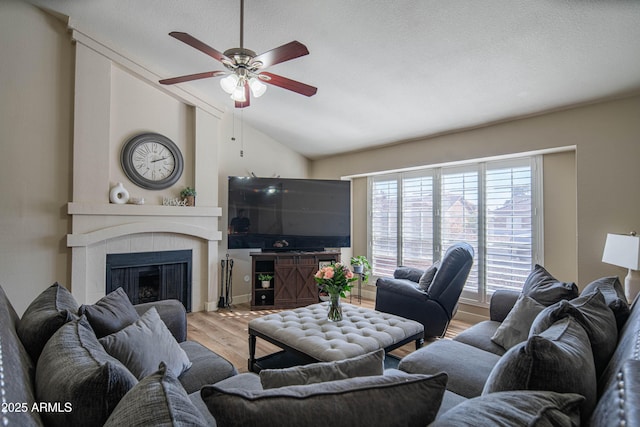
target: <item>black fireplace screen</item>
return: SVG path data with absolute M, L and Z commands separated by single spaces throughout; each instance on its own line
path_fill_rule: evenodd
M 191 309 L 192 250 L 180 250 L 178 251 L 167 251 L 119 254 L 107 254 L 106 265 L 106 292 L 108 293 L 120 287 L 124 289 L 132 303 L 136 304 L 168 299 L 176 299 L 182 302 L 188 313 Z

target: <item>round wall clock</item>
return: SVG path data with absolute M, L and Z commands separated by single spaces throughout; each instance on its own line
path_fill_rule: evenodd
M 124 144 L 121 154 L 121 162 L 124 172 L 131 181 L 142 188 L 153 190 L 165 189 L 176 183 L 181 176 L 184 168 L 184 163 L 182 155 L 176 144 L 165 136 L 155 133 L 145 133 L 133 137 Z

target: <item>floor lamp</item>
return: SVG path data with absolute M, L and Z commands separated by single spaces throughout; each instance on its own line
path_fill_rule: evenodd
M 640 291 L 640 256 L 640 238 L 634 231 L 628 235 L 613 234 L 609 233 L 607 236 L 602 259 L 603 262 L 629 269 L 627 276 L 625 278 L 625 294 L 629 303 L 631 304 Z

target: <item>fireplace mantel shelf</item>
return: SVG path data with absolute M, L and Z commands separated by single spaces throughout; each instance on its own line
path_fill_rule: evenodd
M 169 216 L 174 217 L 178 216 L 183 217 L 220 217 L 222 213 L 221 207 L 192 207 L 174 206 L 152 205 L 116 204 L 108 204 L 77 202 L 70 202 L 68 205 L 68 214 L 75 215 L 104 215 L 115 216 L 119 215 L 126 216 Z

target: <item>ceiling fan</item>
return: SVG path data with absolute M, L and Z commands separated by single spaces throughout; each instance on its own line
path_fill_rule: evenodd
M 288 78 L 261 70 L 270 66 L 309 54 L 308 50 L 305 45 L 296 40 L 258 55 L 254 51 L 243 48 L 244 6 L 244 0 L 241 0 L 240 15 L 240 47 L 228 49 L 222 53 L 184 32 L 171 32 L 169 35 L 208 55 L 222 63 L 229 71 L 210 71 L 160 80 L 159 84 L 170 85 L 189 81 L 226 75 L 220 82 L 224 91 L 230 94 L 235 103 L 236 109 L 250 106 L 250 94 L 257 98 L 263 94 L 267 88 L 263 83 L 283 88 L 310 97 L 317 93 L 317 88 Z

